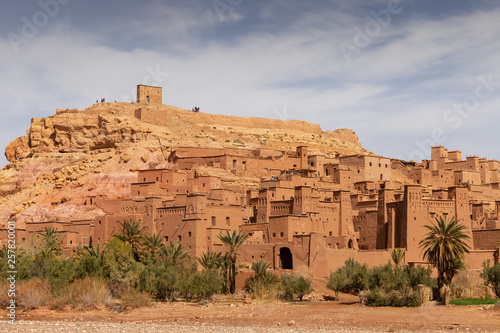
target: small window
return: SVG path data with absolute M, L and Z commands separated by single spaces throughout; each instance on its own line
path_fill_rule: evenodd
M 229 226 L 230 224 L 230 217 L 226 217 L 226 225 Z
M 180 234 L 178 237 L 179 242 L 180 241 L 182 241 L 182 237 Z
M 369 162 L 369 166 L 372 166 L 372 162 Z
M 144 176 L 143 181 L 144 182 L 146 182 L 146 178 Z
M 388 164 L 385 164 L 385 168 L 388 168 Z
M 159 177 L 156 177 L 156 181 L 159 181 Z
M 378 166 L 381 167 L 381 163 L 379 163 Z
M 277 237 L 276 236 L 276 233 L 274 231 L 273 233 L 273 238 Z
M 280 232 L 280 237 L 284 237 L 284 233 L 282 232 Z
M 165 241 L 168 242 L 169 241 L 169 237 L 168 236 L 164 236 Z
M 214 216 L 211 217 L 212 226 L 216 226 L 216 217 Z
M 329 234 L 329 236 L 332 236 L 332 231 L 330 231 Z
M 189 230 L 188 235 L 190 238 L 192 235 L 192 234 Z
M 202 187 L 205 188 L 206 184 L 204 183 L 202 183 Z

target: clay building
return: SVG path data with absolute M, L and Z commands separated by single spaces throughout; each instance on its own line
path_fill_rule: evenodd
M 471 237 L 472 252 L 466 257 L 468 268 L 479 269 L 485 259 L 498 261 L 500 242 L 500 184 L 487 179 L 495 179 L 499 167 L 496 161 L 471 157 L 462 162 L 460 151 L 449 152 L 442 147 L 433 147 L 431 160 L 418 163 L 367 155 L 336 156 L 310 155 L 308 147 L 301 146 L 291 153 L 269 149 L 211 149 L 187 147 L 173 147 L 169 156 L 170 169 L 146 169 L 137 171 L 137 181 L 131 184 L 130 196 L 125 199 L 109 200 L 104 196 L 87 198 L 85 204 L 97 206 L 104 213 L 91 221 L 45 222 L 29 223 L 17 233 L 26 240 L 46 226 L 53 226 L 62 233 L 63 248 L 66 253 L 74 252 L 78 243 L 87 245 L 107 242 L 119 230 L 120 224 L 128 220 L 141 221 L 150 233 L 156 233 L 166 241 L 180 241 L 194 257 L 208 251 L 224 251 L 223 246 L 217 235 L 226 229 L 243 231 L 249 235 L 247 243 L 240 249 L 240 259 L 248 263 L 260 258 L 267 260 L 275 269 L 292 269 L 316 276 L 325 277 L 349 258 L 371 265 L 386 264 L 390 259 L 390 250 L 397 247 L 405 248 L 405 264 L 423 264 L 419 243 L 426 232 L 425 226 L 438 217 L 456 218 L 464 223 Z M 257 185 L 243 186 L 232 184 L 215 175 L 198 173 L 196 166 L 204 166 L 229 171 L 236 176 L 255 175 L 256 170 L 264 170 Z M 407 176 L 407 183 L 393 180 L 393 171 Z
M 159 87 L 144 85 L 141 84 L 137 86 L 137 103 L 146 104 L 162 104 L 162 87 Z
M 474 249 L 468 256 L 468 267 L 479 268 L 484 260 L 497 258 L 500 238 L 499 202 L 494 199 L 500 197 L 498 184 L 476 184 L 480 171 L 475 170 L 475 158 L 460 164 L 460 152 L 452 152 L 446 157 L 436 157 L 437 152 L 446 156 L 446 149 L 434 150 L 436 160 L 420 163 L 399 163 L 399 170 L 405 169 L 413 184 L 402 185 L 392 181 L 392 163 L 390 159 L 378 156 L 359 155 L 327 157 L 316 154 L 309 157 L 307 147 L 297 147 L 296 155 L 272 150 L 212 149 L 181 147 L 172 149 L 169 159 L 174 169 L 151 169 L 138 171 L 138 181 L 132 184 L 130 198 L 125 200 L 97 200 L 97 204 L 107 214 L 96 219 L 94 233 L 96 241 L 102 242 L 111 238 L 123 221 L 130 219 L 142 221 L 150 232 L 159 234 L 167 241 L 181 241 L 196 257 L 207 251 L 222 251 L 223 247 L 217 236 L 222 230 L 241 230 L 249 235 L 248 241 L 241 249 L 241 260 L 250 262 L 259 258 L 268 260 L 273 268 L 300 270 L 316 276 L 327 276 L 331 270 L 342 265 L 346 258 L 352 257 L 361 262 L 385 264 L 390 258 L 390 250 L 397 247 L 406 248 L 405 262 L 411 264 L 423 264 L 419 242 L 427 231 L 423 226 L 438 217 L 454 217 L 466 225 Z M 244 173 L 247 168 L 274 168 L 277 173 L 261 180 L 257 188 L 235 190 L 227 187 L 219 177 L 197 175 L 191 168 L 202 165 Z M 438 165 L 448 167 L 452 162 L 455 168 L 431 169 Z M 475 178 L 456 179 L 470 173 Z M 477 167 L 489 165 L 496 165 L 492 163 L 477 163 Z

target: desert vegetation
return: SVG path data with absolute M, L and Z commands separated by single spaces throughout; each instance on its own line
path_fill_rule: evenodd
M 236 278 L 240 266 L 237 253 L 238 249 L 248 239 L 246 234 L 227 230 L 218 235 L 227 248 L 225 253 L 207 252 L 196 258 L 191 257 L 182 244 L 175 241 L 167 242 L 157 234 L 148 235 L 141 222 L 127 221 L 122 224 L 112 240 L 105 245 L 79 246 L 78 251 L 70 257 L 64 255 L 60 245 L 59 234 L 54 228 L 47 228 L 35 235 L 30 243 L 23 243 L 16 252 L 16 266 L 19 291 L 17 297 L 19 306 L 25 310 L 47 305 L 57 310 L 66 307 L 85 309 L 105 306 L 120 311 L 147 305 L 154 301 L 172 301 L 178 299 L 195 302 L 206 303 L 216 294 L 231 294 L 235 292 Z M 346 260 L 345 265 L 330 274 L 326 286 L 334 292 L 338 301 L 340 292 L 359 295 L 361 302 L 370 306 L 419 306 L 440 283 L 447 289 L 453 299 L 471 299 L 453 304 L 485 304 L 472 299 L 489 299 L 492 291 L 500 298 L 500 264 L 492 265 L 485 261 L 482 273 L 475 274 L 463 269 L 463 254 L 467 249 L 463 242 L 462 227 L 455 221 L 441 221 L 429 228 L 429 232 L 421 243 L 429 260 L 438 269 L 438 279 L 433 278 L 431 267 L 413 267 L 403 264 L 405 249 L 394 249 L 391 253 L 393 263 L 371 268 L 352 259 Z M 302 300 L 312 289 L 312 278 L 294 273 L 279 274 L 270 268 L 270 263 L 260 259 L 251 263 L 252 275 L 247 281 L 246 290 L 255 301 L 264 302 Z M 0 250 L 0 274 L 6 275 L 8 262 L 6 250 Z M 445 238 L 454 244 L 444 246 L 434 243 Z M 0 304 L 7 305 L 6 292 L 1 292 Z M 452 249 L 449 253 L 435 253 L 441 248 Z M 439 232 L 456 236 L 452 237 L 436 236 Z M 0 290 L 7 290 L 6 281 L 0 284 Z M 454 265 L 443 266 L 444 257 Z
M 361 264 L 351 259 L 346 261 L 344 266 L 338 269 L 331 274 L 328 280 L 327 287 L 335 292 L 338 299 L 339 292 L 358 294 L 362 302 L 371 306 L 420 306 L 422 303 L 422 290 L 423 286 L 431 288 L 436 286 L 436 281 L 431 276 L 432 271 L 428 268 L 396 265 L 389 263 L 383 266 L 370 268 L 365 264 Z
M 58 309 L 69 306 L 81 309 L 89 309 L 103 306 L 112 307 L 119 311 L 147 305 L 152 301 L 172 301 L 180 298 L 187 301 L 206 302 L 215 294 L 235 292 L 235 281 L 239 266 L 237 252 L 238 248 L 245 243 L 248 235 L 238 232 L 222 232 L 219 237 L 229 250 L 225 253 L 207 252 L 193 259 L 178 241 L 166 242 L 158 235 L 148 235 L 141 222 L 127 221 L 121 224 L 120 229 L 106 245 L 79 246 L 78 251 L 70 257 L 63 254 L 58 232 L 50 227 L 35 235 L 30 243 L 23 244 L 16 252 L 16 268 L 18 272 L 18 303 L 22 309 L 29 310 L 41 306 L 48 306 Z M 269 264 L 262 261 L 252 263 L 255 274 L 249 281 L 249 289 L 254 297 L 261 299 L 269 299 L 268 294 L 273 293 L 275 301 L 280 298 L 291 300 L 296 296 L 300 300 L 311 290 L 311 281 L 305 277 L 292 275 L 279 278 L 268 269 Z M 0 252 L 0 264 L 3 276 L 7 270 L 7 253 L 5 249 Z M 1 303 L 7 305 L 6 293 L 2 293 Z M 6 290 L 6 283 L 0 284 L 0 290 Z

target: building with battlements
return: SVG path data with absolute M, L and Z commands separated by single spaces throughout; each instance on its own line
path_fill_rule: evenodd
M 224 247 L 217 235 L 226 230 L 241 230 L 249 235 L 248 241 L 240 248 L 240 259 L 248 263 L 261 258 L 271 263 L 271 267 L 277 269 L 292 269 L 316 276 L 325 277 L 349 258 L 371 265 L 386 264 L 390 259 L 390 249 L 404 248 L 406 252 L 404 262 L 412 265 L 425 264 L 419 244 L 426 231 L 425 225 L 440 217 L 460 219 L 471 237 L 471 251 L 467 257 L 468 268 L 478 269 L 486 259 L 498 262 L 500 243 L 500 189 L 498 180 L 498 162 L 474 157 L 461 160 L 461 152 L 449 152 L 442 147 L 433 147 L 431 161 L 407 162 L 374 155 L 326 156 L 316 153 L 311 155 L 307 146 L 299 146 L 294 153 L 268 149 L 219 149 L 188 147 L 172 147 L 165 158 L 173 167 L 166 169 L 146 169 L 137 171 L 137 181 L 132 183 L 129 198 L 109 201 L 106 197 L 89 197 L 85 204 L 99 207 L 103 214 L 90 221 L 38 223 L 27 223 L 25 230 L 18 230 L 19 238 L 28 239 L 45 226 L 52 226 L 62 233 L 64 252 L 75 252 L 78 244 L 105 243 L 117 233 L 122 223 L 128 220 L 141 221 L 150 233 L 158 234 L 166 241 L 180 241 L 195 257 L 209 251 L 224 252 Z M 205 170 L 222 170 L 236 176 L 244 176 L 259 171 L 260 180 L 257 184 L 237 185 L 234 180 L 212 174 Z M 394 180 L 405 176 L 406 183 Z

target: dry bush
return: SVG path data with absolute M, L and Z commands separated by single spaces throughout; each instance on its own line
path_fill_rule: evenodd
M 17 298 L 19 306 L 24 310 L 28 310 L 36 308 L 42 306 L 48 305 L 52 297 L 50 284 L 47 280 L 43 280 L 39 278 L 32 278 L 32 279 L 24 281 L 19 282 L 17 286 L 18 288 Z
M 152 298 L 150 294 L 146 292 L 141 292 L 131 288 L 128 292 L 124 293 L 121 299 L 122 302 L 121 309 L 123 311 L 129 310 L 150 305 Z
M 111 306 L 113 301 L 110 291 L 109 291 L 105 282 L 101 280 L 89 277 L 85 277 L 85 278 L 75 281 L 71 286 L 72 299 L 76 302 L 76 305 L 82 309 L 92 308 L 96 308 L 100 304 L 104 304 L 107 306 Z
M 4 308 L 10 305 L 10 298 L 8 297 L 9 283 L 7 280 L 3 279 L 1 279 L 0 282 L 0 307 Z
M 253 289 L 251 293 L 254 301 L 258 304 L 263 303 L 272 303 L 278 301 L 280 294 L 279 284 L 274 284 L 266 285 L 258 283 Z
M 485 284 L 483 278 L 480 276 L 480 272 L 472 271 L 462 270 L 454 277 L 453 282 L 451 287 L 452 291 L 452 295 L 453 299 L 470 298 L 485 298 L 489 297 L 491 293 Z
M 62 296 L 54 297 L 49 300 L 48 304 L 51 310 L 62 310 L 67 306 L 72 303 L 71 295 L 60 295 Z

